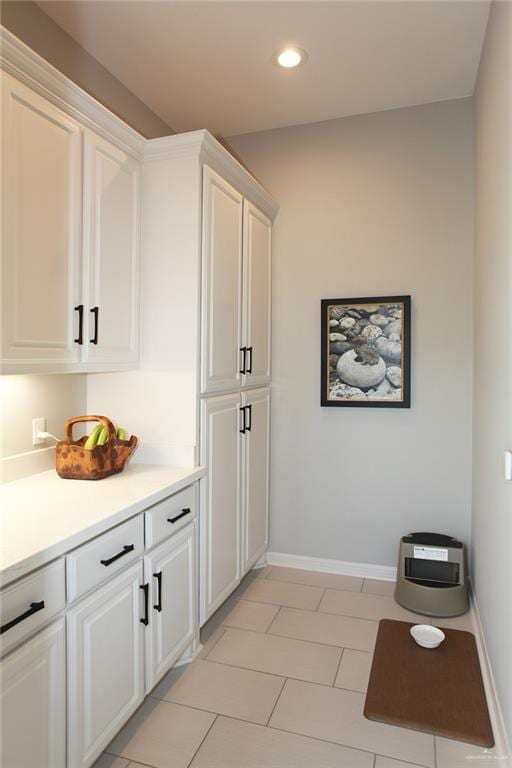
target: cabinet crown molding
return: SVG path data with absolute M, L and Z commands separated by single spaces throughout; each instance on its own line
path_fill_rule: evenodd
M 203 129 L 154 139 L 147 140 L 144 149 L 144 162 L 153 162 L 167 160 L 171 160 L 178 157 L 196 157 L 199 163 L 204 163 L 209 166 L 261 210 L 272 222 L 275 218 L 280 207 L 269 193 L 235 157 L 206 129 Z
M 142 159 L 146 139 L 99 102 L 92 96 L 52 65 L 4 27 L 0 25 L 0 67 L 85 126 L 98 133 L 138 159 Z
M 200 130 L 148 140 L 29 47 L 4 27 L 0 25 L 0 67 L 5 70 L 85 126 L 98 133 L 138 159 L 147 162 L 186 156 L 197 157 L 199 162 L 208 164 L 257 206 L 273 221 L 276 217 L 279 207 L 268 192 L 230 153 L 208 130 Z

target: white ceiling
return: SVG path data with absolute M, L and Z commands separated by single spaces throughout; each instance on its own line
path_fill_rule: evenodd
M 125 2 L 93 2 L 81 0 L 77 2 L 38 2 L 39 6 L 81 45 L 177 132 L 206 127 L 218 136 L 231 135 L 467 96 L 473 91 L 488 13 L 488 2 L 321 2 L 314 0 L 307 2 Z M 310 57 L 306 65 L 290 72 L 276 68 L 270 61 L 275 50 L 290 42 L 306 49 Z

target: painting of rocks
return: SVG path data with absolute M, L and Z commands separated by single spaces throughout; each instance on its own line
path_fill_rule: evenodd
M 345 299 L 322 299 L 322 349 L 321 404 L 331 406 L 410 407 L 410 296 Z

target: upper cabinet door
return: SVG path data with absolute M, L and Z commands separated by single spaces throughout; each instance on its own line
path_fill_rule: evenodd
M 113 145 L 88 131 L 84 140 L 84 248 L 88 256 L 86 282 L 88 292 L 86 304 L 86 362 L 118 364 L 137 362 L 138 356 L 140 213 L 140 166 L 137 161 Z
M 241 304 L 242 270 L 242 227 L 243 199 L 241 195 L 208 167 L 204 166 L 203 186 L 202 321 L 202 365 L 201 388 L 203 393 L 230 391 L 240 386 L 241 376 Z
M 244 200 L 244 230 L 243 243 L 244 289 L 243 344 L 246 348 L 245 371 L 242 385 L 253 387 L 265 385 L 269 382 L 270 376 L 271 263 L 271 223 L 250 201 Z
M 66 369 L 80 361 L 82 348 L 76 340 L 79 336 L 79 310 L 81 286 L 81 218 L 82 138 L 80 126 L 50 103 L 9 75 L 2 73 L 2 273 L 2 373 L 40 372 Z

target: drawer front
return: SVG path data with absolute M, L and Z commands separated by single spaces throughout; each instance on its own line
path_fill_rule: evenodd
M 195 484 L 167 498 L 145 511 L 145 534 L 146 548 L 151 548 L 189 523 L 195 518 L 197 505 L 196 498 L 196 486 Z
M 0 594 L 0 622 L 2 629 L 0 636 L 0 650 L 2 654 L 22 642 L 26 637 L 48 621 L 65 607 L 65 574 L 64 559 L 60 559 L 23 579 L 15 584 L 3 590 Z
M 114 575 L 142 555 L 144 547 L 143 536 L 143 523 L 142 514 L 132 519 L 96 538 L 66 556 L 67 596 L 68 601 L 72 602 Z

